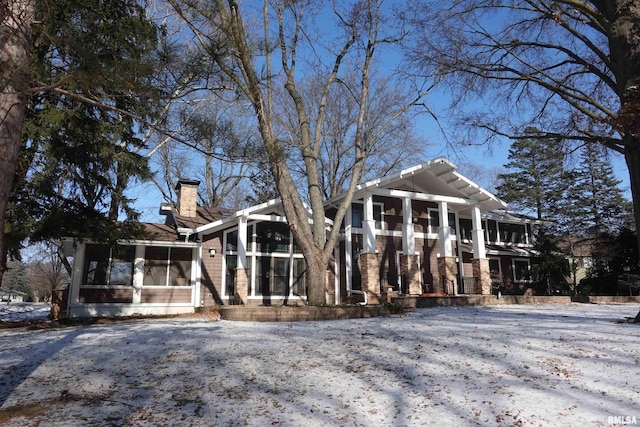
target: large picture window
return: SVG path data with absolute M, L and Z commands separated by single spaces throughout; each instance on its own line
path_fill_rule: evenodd
M 186 286 L 190 284 L 191 274 L 192 248 L 165 247 L 145 247 L 145 264 L 144 271 L 143 286 Z
M 250 285 L 249 295 L 256 297 L 275 297 L 302 296 L 306 295 L 307 280 L 306 275 L 306 265 L 300 248 L 294 240 L 287 224 L 278 222 L 270 222 L 266 221 L 247 224 L 246 261 L 246 271 Z M 225 263 L 224 296 L 229 297 L 234 296 L 236 271 L 238 264 L 238 232 L 236 228 L 225 233 L 225 252 L 224 257 Z
M 83 285 L 88 286 L 132 286 L 133 282 L 133 267 L 135 255 L 135 246 L 117 246 L 112 249 L 107 245 L 101 244 L 87 244 L 85 251 Z

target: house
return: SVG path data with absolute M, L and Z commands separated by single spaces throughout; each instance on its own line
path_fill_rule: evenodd
M 388 291 L 403 295 L 436 294 L 490 294 L 498 291 L 522 293 L 530 280 L 529 271 L 535 259 L 532 238 L 536 220 L 507 212 L 505 203 L 460 174 L 453 163 L 442 157 L 358 186 L 343 224 L 334 225 L 332 219 L 342 196 L 326 201 L 327 225 L 341 227 L 341 237 L 326 271 L 326 292 L 328 304 L 337 304 L 357 300 L 371 304 L 380 303 Z M 89 316 L 178 313 L 193 312 L 196 307 L 233 304 L 260 305 L 303 304 L 306 293 L 305 260 L 290 231 L 279 199 L 237 211 L 196 206 L 197 181 L 181 180 L 177 185 L 178 200 L 176 205 L 162 204 L 159 212 L 167 218 L 164 224 L 145 224 L 150 237 L 146 240 L 121 241 L 115 248 L 70 238 L 65 241 L 65 250 L 72 262 L 73 271 L 68 300 L 68 315 Z
M 9 303 L 12 302 L 24 302 L 28 294 L 12 289 L 0 289 L 0 301 Z

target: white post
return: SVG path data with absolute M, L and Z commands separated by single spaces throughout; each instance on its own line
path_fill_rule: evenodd
M 375 243 L 376 235 L 375 220 L 373 216 L 373 197 L 371 193 L 367 193 L 364 198 L 364 205 L 363 209 L 364 219 L 363 223 L 364 229 L 364 233 L 363 252 L 368 253 L 375 253 L 376 247 Z
M 85 243 L 78 243 L 75 249 L 74 258 L 72 279 L 70 285 L 68 305 L 69 312 L 71 317 L 72 306 L 79 304 L 79 290 L 83 280 L 84 266 L 84 262 L 86 247 Z
M 404 254 L 413 256 L 416 252 L 415 247 L 415 241 L 414 226 L 412 216 L 412 199 L 406 196 L 403 200 L 403 250 Z
M 352 289 L 352 254 L 352 210 L 351 205 L 347 210 L 344 220 L 345 226 L 345 256 L 346 280 L 346 287 L 347 291 Z
M 478 205 L 474 205 L 472 209 L 472 228 L 473 248 L 474 258 L 479 259 L 486 258 L 486 252 L 484 236 L 484 232 L 482 226 L 481 213 L 480 209 Z
M 442 257 L 453 257 L 451 230 L 449 225 L 448 214 L 447 202 L 439 202 L 439 217 L 440 221 L 439 234 L 440 252 Z
M 238 225 L 238 234 L 237 257 L 237 268 L 246 269 L 247 267 L 246 263 L 247 241 L 247 217 L 243 215 L 240 217 Z
M 145 246 L 137 245 L 135 248 L 134 275 L 133 276 L 133 293 L 132 304 L 139 304 L 141 301 L 141 293 L 143 284 L 144 276 L 144 268 Z

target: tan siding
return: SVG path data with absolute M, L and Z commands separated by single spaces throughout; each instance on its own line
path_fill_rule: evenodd
M 159 288 L 142 288 L 141 297 L 141 303 L 191 303 L 191 295 L 192 289 L 189 287 L 185 288 L 175 287 L 168 287 L 163 289 Z
M 133 299 L 133 288 L 121 289 L 94 289 L 84 287 L 86 288 L 80 288 L 79 297 L 79 303 L 131 303 Z
M 222 246 L 223 236 L 223 232 L 217 232 L 207 236 L 203 240 L 202 264 L 201 279 L 201 290 L 200 294 L 203 305 L 208 306 L 225 303 L 221 292 L 223 276 L 222 263 L 224 255 L 224 251 Z M 216 255 L 212 257 L 209 254 L 209 248 L 216 248 Z

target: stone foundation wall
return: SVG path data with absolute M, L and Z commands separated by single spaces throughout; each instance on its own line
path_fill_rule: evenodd
M 248 299 L 248 279 L 247 274 L 245 269 L 241 268 L 237 268 L 235 271 L 235 283 L 234 287 L 235 289 L 234 300 L 236 304 L 240 304 L 247 305 Z
M 442 257 L 438 259 L 438 272 L 439 276 L 435 282 L 439 285 L 437 288 L 434 284 L 434 292 L 446 294 L 457 294 L 457 272 L 458 274 L 456 259 L 455 257 Z
M 421 272 L 419 268 L 418 257 L 417 255 L 400 255 L 400 269 L 403 279 L 407 281 L 407 287 L 409 295 L 417 295 L 422 294 L 421 277 L 420 278 Z
M 378 257 L 378 255 L 374 253 L 361 253 L 358 260 L 361 276 L 362 291 L 367 293 L 368 301 L 369 304 L 378 304 L 381 302 L 380 279 L 380 267 Z
M 491 295 L 491 277 L 489 264 L 489 260 L 486 258 L 482 258 L 480 259 L 473 259 L 472 261 L 473 275 L 476 279 L 475 284 L 475 293 L 483 295 Z

